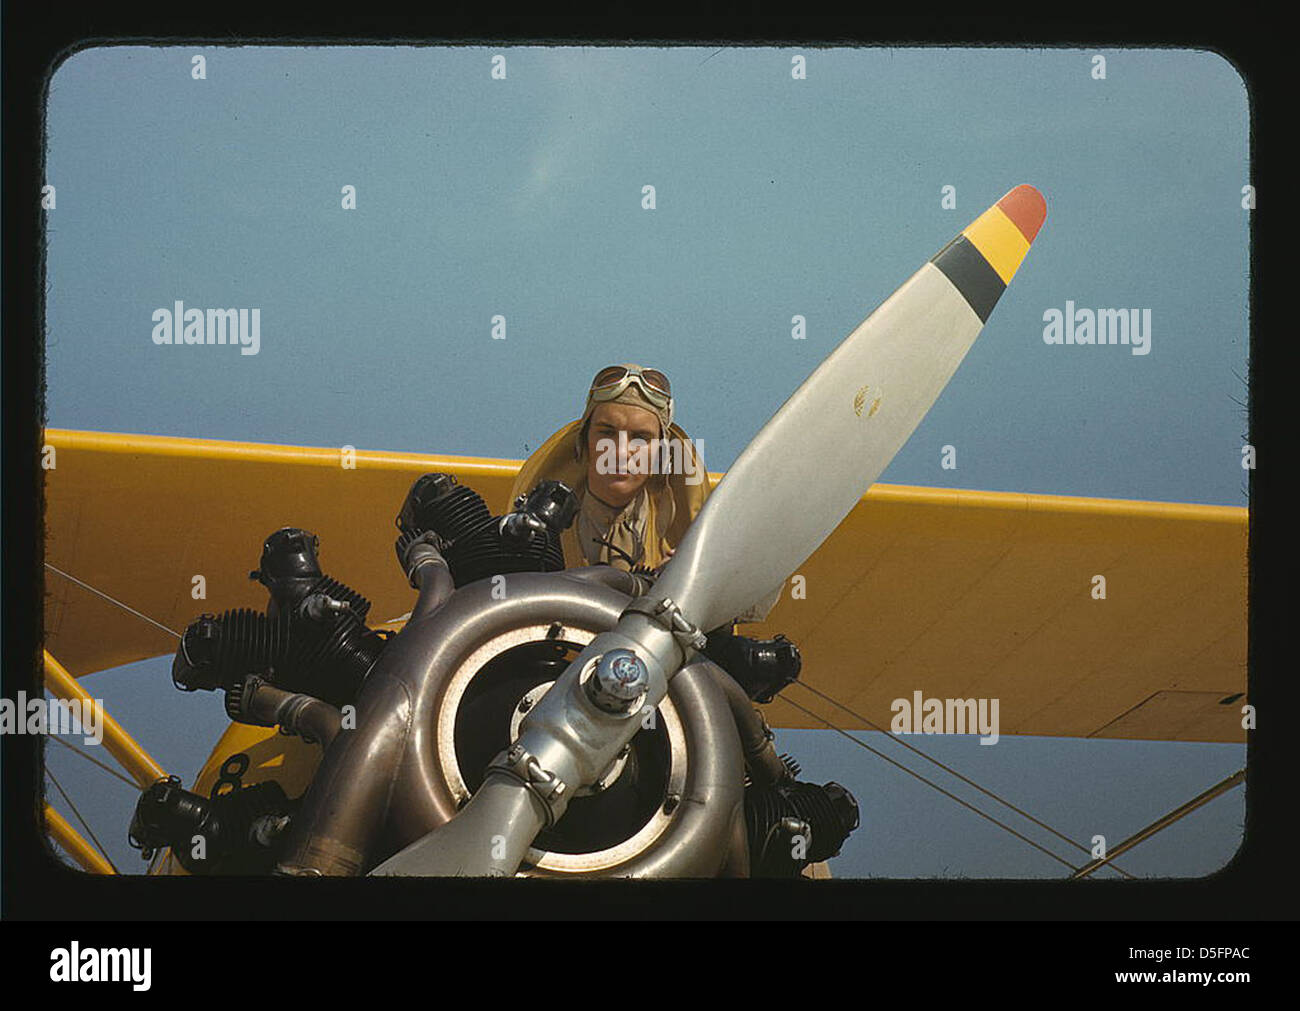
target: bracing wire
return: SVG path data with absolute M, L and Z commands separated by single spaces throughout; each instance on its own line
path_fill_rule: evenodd
M 813 693 L 873 729 L 887 734 L 889 738 L 984 794 L 1079 850 L 1091 856 L 1091 852 L 1087 847 L 1059 831 L 961 773 L 894 734 L 888 733 L 872 721 L 827 694 L 801 681 L 792 682 Z M 1133 874 L 1111 863 L 1112 868 L 1129 879 L 1136 879 Z
M 979 816 L 991 822 L 1061 864 L 1075 872 L 1079 869 L 1069 862 L 1033 840 L 935 783 L 862 741 L 825 718 L 794 701 L 782 696 L 784 701 L 821 722 L 854 743 L 901 770 L 933 788 Z
M 51 771 L 46 767 L 45 772 L 76 818 L 115 873 L 119 873 L 104 847 L 97 838 L 75 805 L 56 779 Z
M 78 585 L 166 632 L 176 638 L 180 640 L 181 634 L 119 600 L 46 562 L 45 567 Z
M 178 639 L 182 636 L 174 630 L 110 595 L 45 561 L 44 567 L 55 573 Z M 99 841 L 68 795 L 63 789 L 47 766 L 45 772 L 86 832 L 112 868 L 116 874 L 117 870 L 103 845 Z M 82 757 L 122 780 L 134 788 L 138 789 L 138 785 L 120 773 L 77 748 L 57 738 L 47 735 L 51 739 L 63 745 Z
M 80 749 L 56 736 L 46 734 L 48 739 L 61 745 L 124 782 L 134 790 L 139 791 L 138 784 L 117 770 L 93 757 Z

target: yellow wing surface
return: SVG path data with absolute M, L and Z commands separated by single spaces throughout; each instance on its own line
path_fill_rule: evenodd
M 766 624 L 743 629 L 751 635 L 788 634 L 804 653 L 804 681 L 888 730 L 894 699 L 997 698 L 1001 734 L 1242 742 L 1247 640 L 1247 510 L 1243 508 L 876 485 L 789 583 Z M 266 535 L 285 525 L 318 533 L 322 569 L 371 599 L 370 623 L 380 625 L 407 614 L 415 600 L 394 559 L 394 518 L 414 477 L 430 471 L 450 472 L 482 494 L 495 514 L 503 511 L 520 461 L 243 443 L 49 429 L 46 480 L 46 648 L 75 676 L 174 651 L 178 640 L 120 604 L 178 633 L 201 612 L 266 605 L 265 590 L 248 579 Z M 278 766 L 295 743 L 262 728 L 232 727 L 213 760 L 261 740 L 267 744 L 251 768 Z M 778 698 L 767 710 L 776 727 L 825 726 Z M 843 711 L 801 692 L 797 701 L 850 729 L 868 726 Z

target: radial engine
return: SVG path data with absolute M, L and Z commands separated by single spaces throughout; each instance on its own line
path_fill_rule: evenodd
M 317 537 L 303 529 L 284 527 L 265 539 L 258 568 L 250 573 L 269 593 L 265 610 L 240 609 L 200 616 L 185 630 L 172 667 L 178 689 L 219 691 L 232 721 L 270 727 L 319 745 L 320 759 L 306 792 L 291 798 L 276 780 L 244 784 L 248 755 L 222 755 L 221 773 L 207 797 L 184 789 L 174 776 L 144 790 L 130 828 L 131 841 L 147 857 L 168 846 L 186 871 L 197 874 L 361 875 L 455 817 L 480 785 L 493 758 L 510 749 L 526 716 L 583 648 L 651 587 L 655 573 L 602 566 L 565 570 L 559 536 L 574 520 L 577 500 L 564 484 L 545 480 L 503 516 L 492 515 L 480 495 L 450 475 L 434 473 L 415 481 L 397 517 L 396 558 L 418 596 L 408 621 L 398 634 L 368 627 L 368 599 L 320 570 Z M 598 779 L 571 798 L 561 818 L 538 834 L 518 874 L 554 877 L 797 877 L 810 865 L 836 855 L 859 821 L 857 802 L 842 785 L 801 783 L 798 762 L 775 751 L 772 732 L 753 702 L 769 702 L 800 674 L 799 649 L 783 636 L 765 642 L 737 635 L 731 625 L 714 630 L 673 679 L 660 705 L 632 714 L 641 727 Z

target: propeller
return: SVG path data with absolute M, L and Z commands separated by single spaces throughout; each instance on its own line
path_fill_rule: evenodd
M 938 398 L 981 331 L 999 297 L 1019 267 L 1046 216 L 1045 200 L 1031 185 L 1012 189 L 916 272 L 838 346 L 780 408 L 744 450 L 706 502 L 646 598 L 588 646 L 523 722 L 517 747 L 496 762 L 483 786 L 454 819 L 375 868 L 374 874 L 513 875 L 539 830 L 561 815 L 574 790 L 595 780 L 639 726 L 640 721 L 602 710 L 592 663 L 613 650 L 631 650 L 644 665 L 644 706 L 656 705 L 691 648 L 689 629 L 714 629 L 769 595 L 819 547 L 889 464 Z M 676 614 L 677 635 L 666 624 Z

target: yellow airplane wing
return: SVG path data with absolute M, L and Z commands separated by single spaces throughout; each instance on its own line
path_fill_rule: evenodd
M 1053 736 L 1244 742 L 1242 706 L 1246 704 L 1248 512 L 1246 508 L 876 485 L 802 569 L 806 599 L 791 599 L 796 587 L 789 584 L 758 635 L 786 633 L 804 654 L 804 680 L 882 728 L 890 729 L 893 699 L 998 698 L 1001 733 Z M 768 718 L 776 726 L 825 727 L 777 697 Z M 848 729 L 864 729 L 863 722 L 802 692 L 796 700 Z
M 1001 733 L 1240 742 L 1246 677 L 1247 509 L 1241 508 L 919 488 L 876 484 L 788 585 L 766 624 L 741 629 L 756 636 L 784 632 L 801 647 L 806 681 L 886 730 L 897 698 L 998 698 Z M 265 537 L 282 526 L 299 526 L 319 534 L 321 568 L 372 600 L 371 625 L 403 617 L 415 599 L 395 563 L 393 520 L 414 477 L 430 471 L 450 472 L 482 494 L 494 513 L 503 512 L 520 461 L 270 445 L 49 429 L 46 480 L 46 648 L 75 676 L 176 650 L 177 635 L 201 612 L 266 605 L 265 590 L 249 580 Z M 779 727 L 825 726 L 777 697 L 768 716 Z M 868 725 L 805 694 L 798 699 L 850 730 Z

